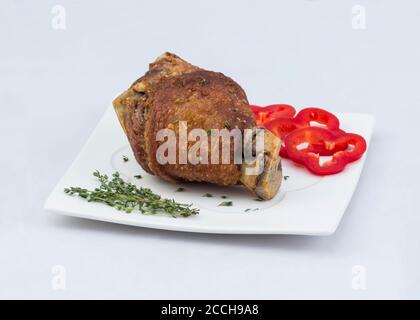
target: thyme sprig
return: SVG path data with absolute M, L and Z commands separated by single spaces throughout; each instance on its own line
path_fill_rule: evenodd
M 138 187 L 131 183 L 124 181 L 120 176 L 118 172 L 112 173 L 112 180 L 106 175 L 96 171 L 92 174 L 100 181 L 100 186 L 92 190 L 76 187 L 65 188 L 64 192 L 70 195 L 76 195 L 90 202 L 101 202 L 130 214 L 133 210 L 137 210 L 144 214 L 168 214 L 174 217 L 180 216 L 185 217 L 198 214 L 199 210 L 195 208 L 191 208 L 191 205 L 178 203 L 171 199 L 166 199 L 154 193 L 150 188 Z

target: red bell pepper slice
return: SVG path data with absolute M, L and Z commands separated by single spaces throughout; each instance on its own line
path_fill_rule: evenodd
M 266 129 L 270 130 L 273 134 L 282 139 L 284 139 L 286 135 L 301 127 L 293 120 L 295 119 L 287 118 L 277 118 L 272 120 L 265 123 L 264 126 Z
M 308 127 L 296 130 L 287 135 L 284 142 L 288 157 L 298 163 L 303 165 L 314 174 L 321 175 L 328 175 L 340 172 L 345 168 L 347 164 L 360 158 L 366 150 L 366 141 L 360 135 L 349 133 L 342 133 L 338 134 L 326 129 L 315 127 Z M 320 158 L 320 154 L 313 151 L 315 145 L 315 149 L 322 145 L 324 150 L 335 150 L 338 145 L 346 145 L 354 146 L 349 149 L 336 151 L 332 154 L 332 158 L 321 165 L 319 162 Z M 302 150 L 298 147 L 303 143 L 309 143 L 308 147 Z
M 307 151 L 314 152 L 312 153 L 317 153 L 321 156 L 330 156 L 339 151 L 343 151 L 347 149 L 348 145 L 347 141 L 342 140 L 344 141 L 336 141 L 333 145 L 329 144 L 322 143 L 320 144 L 314 144 L 308 145 Z M 329 130 L 331 134 L 338 138 L 339 137 L 346 134 L 346 132 L 340 129 L 336 129 L 338 130 Z
M 264 127 L 269 130 L 283 141 L 286 135 L 293 131 L 298 129 L 299 127 L 294 120 L 295 119 L 287 118 L 276 118 L 276 119 L 269 121 L 264 124 Z M 284 158 L 287 158 L 287 152 L 284 145 L 282 145 L 280 151 L 280 156 Z
M 292 106 L 284 104 L 275 104 L 264 107 L 257 106 L 255 105 L 251 105 L 251 109 L 255 116 L 257 124 L 260 125 L 277 118 L 293 118 L 296 112 L 295 108 Z
M 340 124 L 338 118 L 333 114 L 325 110 L 318 108 L 304 108 L 296 115 L 295 120 L 301 127 L 307 127 L 311 126 L 311 122 L 316 122 L 323 125 L 328 129 L 335 130 L 339 129 Z
M 283 140 L 284 140 L 287 135 L 294 131 L 305 127 L 298 123 L 294 119 L 286 118 L 278 118 L 265 123 L 264 127 L 271 131 L 275 135 Z M 345 150 L 348 146 L 345 142 L 341 142 L 335 144 L 333 148 L 327 149 L 323 143 L 319 144 L 313 144 L 308 147 L 308 151 L 320 154 L 322 156 L 329 156 L 333 154 L 338 151 Z M 284 145 L 280 149 L 280 157 L 288 158 L 286 149 Z M 330 130 L 333 134 L 337 136 L 341 135 L 346 133 L 340 129 Z

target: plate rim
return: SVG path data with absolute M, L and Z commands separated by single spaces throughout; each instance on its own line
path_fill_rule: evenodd
M 139 220 L 133 221 L 126 220 L 119 218 L 109 218 L 105 215 L 99 216 L 91 212 L 86 213 L 76 209 L 63 209 L 55 205 L 53 199 L 61 183 L 71 171 L 89 145 L 94 133 L 97 131 L 105 117 L 112 107 L 111 105 L 105 111 L 89 135 L 73 161 L 58 181 L 48 196 L 44 204 L 44 209 L 49 212 L 55 213 L 66 216 L 119 224 L 147 228 L 172 231 L 195 233 L 220 234 L 230 234 L 281 235 L 328 236 L 334 234 L 338 227 L 352 199 L 361 177 L 370 146 L 370 142 L 373 135 L 376 122 L 375 115 L 368 113 L 338 112 L 335 114 L 339 117 L 345 115 L 353 115 L 368 118 L 370 123 L 369 136 L 364 138 L 368 141 L 368 148 L 366 152 L 359 161 L 362 161 L 360 171 L 354 184 L 354 188 L 343 209 L 339 218 L 331 226 L 316 230 L 315 227 L 312 231 L 292 230 L 284 230 L 277 227 L 269 228 L 236 227 L 228 226 L 224 227 L 216 226 L 204 226 L 172 225 L 165 222 L 158 222 L 163 220 L 156 219 L 156 221 Z M 188 219 L 195 219 L 193 217 Z

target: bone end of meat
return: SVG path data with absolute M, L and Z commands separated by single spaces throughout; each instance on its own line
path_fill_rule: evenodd
M 282 175 L 281 160 L 279 154 L 281 146 L 281 140 L 266 129 L 264 129 L 264 151 L 257 155 L 256 156 L 254 161 L 248 163 L 244 162 L 241 166 L 241 177 L 240 179 L 241 183 L 260 198 L 266 200 L 272 199 L 277 193 L 280 187 L 282 180 Z M 259 174 L 249 174 L 249 172 L 259 172 Z M 249 143 L 256 143 L 253 141 Z

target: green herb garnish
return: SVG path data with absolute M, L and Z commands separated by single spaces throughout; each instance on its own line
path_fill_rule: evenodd
M 247 212 L 252 211 L 250 210 L 252 209 L 248 208 L 243 211 Z
M 232 206 L 233 204 L 233 202 L 231 201 L 225 201 L 221 203 L 217 206 Z
M 202 85 L 207 85 L 209 82 L 210 81 L 205 78 L 201 78 L 200 83 Z
M 225 195 L 222 195 L 221 198 L 223 199 L 227 199 L 229 197 Z
M 283 177 L 286 182 L 287 178 L 288 180 L 290 176 L 286 175 Z
M 185 217 L 198 214 L 199 210 L 195 208 L 191 208 L 191 205 L 178 203 L 171 199 L 165 199 L 153 192 L 149 188 L 138 187 L 133 184 L 124 181 L 120 176 L 118 172 L 113 173 L 111 181 L 107 175 L 101 174 L 96 170 L 93 174 L 99 181 L 101 186 L 92 190 L 76 187 L 65 188 L 64 193 L 71 195 L 76 195 L 90 202 L 101 202 L 120 210 L 130 213 L 134 210 L 137 210 L 144 214 L 167 214 L 176 217 L 180 216 Z
M 213 195 L 209 193 L 206 193 L 202 196 L 205 197 L 213 197 Z
M 137 179 L 142 179 L 142 175 L 135 175 L 134 177 Z
M 185 188 L 181 187 L 178 188 L 174 191 L 177 192 L 184 192 L 185 190 Z
M 122 158 L 124 162 L 128 162 L 129 160 L 130 159 L 126 156 L 124 154 Z
M 231 127 L 231 122 L 229 120 L 225 120 L 224 123 L 224 127 L 228 129 L 232 128 Z

